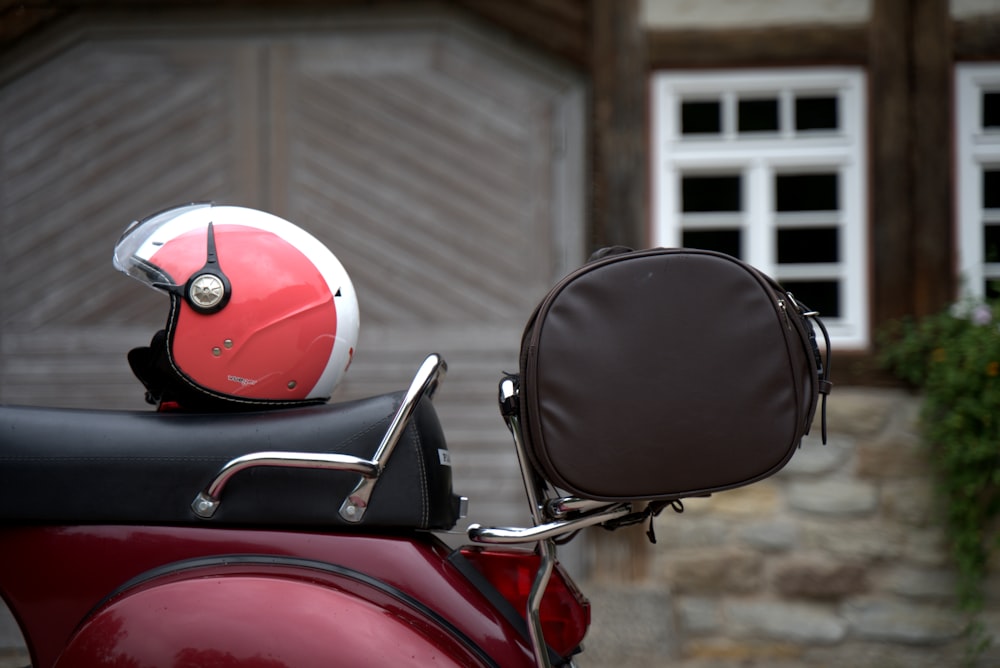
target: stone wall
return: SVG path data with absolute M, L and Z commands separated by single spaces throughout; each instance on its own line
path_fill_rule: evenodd
M 961 665 L 965 644 L 962 635 L 965 620 L 955 609 L 954 576 L 917 425 L 919 399 L 901 390 L 837 387 L 829 402 L 830 442 L 824 447 L 816 435 L 808 437 L 786 468 L 774 477 L 752 486 L 686 502 L 683 515 L 665 511 L 655 523 L 658 544 L 649 546 L 640 530 L 627 535 L 593 532 L 589 537 L 590 576 L 582 587 L 593 603 L 594 623 L 580 664 L 582 668 L 629 665 L 668 666 L 843 666 L 879 668 Z M 985 622 L 995 641 L 979 665 L 1000 666 L 1000 579 L 995 574 L 988 583 Z

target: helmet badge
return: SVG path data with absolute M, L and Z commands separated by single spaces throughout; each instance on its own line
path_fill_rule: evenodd
M 199 309 L 210 309 L 217 306 L 221 302 L 225 296 L 225 290 L 222 281 L 216 276 L 212 274 L 201 274 L 193 279 L 191 285 L 188 295 L 189 300 L 195 304 Z
M 228 302 L 231 296 L 232 288 L 228 279 L 222 271 L 218 261 L 214 230 L 214 224 L 209 222 L 207 232 L 207 256 L 205 265 L 190 277 L 184 289 L 184 297 L 194 311 L 204 314 L 210 314 L 220 311 Z

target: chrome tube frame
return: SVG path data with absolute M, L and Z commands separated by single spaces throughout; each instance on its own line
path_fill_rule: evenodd
M 527 606 L 529 631 L 536 663 L 541 668 L 549 668 L 550 664 L 548 652 L 548 646 L 545 640 L 539 612 L 544 593 L 555 567 L 556 561 L 556 547 L 552 540 L 543 540 L 538 543 L 538 548 L 541 558 L 538 572 L 529 594 Z
M 552 540 L 587 527 L 593 526 L 624 517 L 632 512 L 631 504 L 611 504 L 599 513 L 578 517 L 573 519 L 553 521 L 526 528 L 496 527 L 484 527 L 478 524 L 470 524 L 467 531 L 470 540 L 480 543 L 493 544 L 523 544 L 532 542 Z
M 221 495 L 224 488 L 231 478 L 243 470 L 260 467 L 299 468 L 344 471 L 359 473 L 366 477 L 376 477 L 379 471 L 375 463 L 355 456 L 334 454 L 265 451 L 245 455 L 234 459 L 223 466 L 209 485 L 197 495 L 191 506 L 194 513 L 202 519 L 211 519 L 221 503 Z
M 545 641 L 540 618 L 541 601 L 556 563 L 556 550 L 555 539 L 570 534 L 583 528 L 600 524 L 624 517 L 632 512 L 631 504 L 588 500 L 573 497 L 545 499 L 546 485 L 532 465 L 525 445 L 519 413 L 518 388 L 514 378 L 508 377 L 500 381 L 499 400 L 502 415 L 511 433 L 534 526 L 525 528 L 489 527 L 473 524 L 467 528 L 468 537 L 473 542 L 491 544 L 517 544 L 536 543 L 541 562 L 529 595 L 526 612 L 529 631 L 536 663 L 539 668 L 551 668 L 548 647 Z
M 362 520 L 370 500 L 373 489 L 391 456 L 420 400 L 425 396 L 432 397 L 446 374 L 447 364 L 441 356 L 431 353 L 422 363 L 395 414 L 372 459 L 368 460 L 350 455 L 270 451 L 251 453 L 231 460 L 222 467 L 208 486 L 197 495 L 190 507 L 196 516 L 206 520 L 212 517 L 221 503 L 223 490 L 232 477 L 243 470 L 258 467 L 301 468 L 351 472 L 361 474 L 360 480 L 342 504 L 339 514 L 345 521 L 356 523 Z
M 430 354 L 425 359 L 413 379 L 397 411 L 372 460 L 380 474 L 391 456 L 420 400 L 425 396 L 432 398 L 447 372 L 447 364 L 439 354 Z M 378 478 L 377 476 L 362 476 L 356 486 L 344 501 L 339 512 L 342 519 L 354 523 L 360 522 L 363 518 Z
M 535 524 L 539 525 L 545 521 L 544 509 L 539 500 L 544 494 L 544 487 L 542 482 L 538 477 L 528 457 L 522 434 L 518 406 L 518 388 L 513 378 L 508 377 L 501 380 L 499 387 L 499 399 L 502 415 L 514 441 L 515 449 L 532 519 Z
M 588 513 L 608 506 L 608 502 L 572 497 L 563 497 L 565 498 L 550 499 L 545 503 L 546 512 L 549 516 L 554 518 L 563 519 L 577 513 Z

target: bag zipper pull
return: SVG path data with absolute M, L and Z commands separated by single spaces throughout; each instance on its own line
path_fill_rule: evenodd
M 788 315 L 786 301 L 782 298 L 778 298 L 777 303 L 782 315 L 783 319 L 785 323 L 786 329 L 791 329 L 791 324 Z

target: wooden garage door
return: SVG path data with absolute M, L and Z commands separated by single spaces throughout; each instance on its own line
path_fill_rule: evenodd
M 0 90 L 0 259 L 0 402 L 74 406 L 142 407 L 141 390 L 124 363 L 127 348 L 144 344 L 166 317 L 166 299 L 114 272 L 109 261 L 113 244 L 129 220 L 178 203 L 204 199 L 266 208 L 307 228 L 333 248 L 355 280 L 363 318 L 357 358 L 337 399 L 402 388 L 428 351 L 442 352 L 451 369 L 438 401 L 454 456 L 458 491 L 472 496 L 477 521 L 519 521 L 524 503 L 507 434 L 497 413 L 494 394 L 502 371 L 515 369 L 520 330 L 533 305 L 551 283 L 582 258 L 582 88 L 573 77 L 447 15 L 379 17 L 310 17 L 281 26 L 163 25 L 146 35 L 136 26 L 93 26 L 67 38 L 33 66 L 6 72 Z

